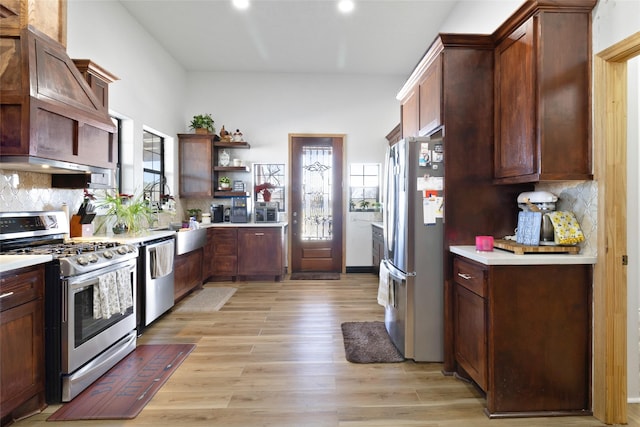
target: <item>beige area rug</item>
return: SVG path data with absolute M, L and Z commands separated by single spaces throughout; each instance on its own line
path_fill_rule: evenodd
M 174 313 L 201 313 L 214 312 L 220 310 L 236 291 L 236 288 L 226 287 L 206 287 L 201 290 L 194 292 L 179 303 L 173 310 Z

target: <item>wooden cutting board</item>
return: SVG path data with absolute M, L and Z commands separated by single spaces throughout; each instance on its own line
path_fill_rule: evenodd
M 579 246 L 529 246 L 502 239 L 496 239 L 494 242 L 494 247 L 510 251 L 517 255 L 521 255 L 527 253 L 564 253 L 577 254 L 581 251 Z

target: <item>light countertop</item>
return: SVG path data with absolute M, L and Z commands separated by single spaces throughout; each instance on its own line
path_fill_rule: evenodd
M 518 255 L 508 251 L 496 248 L 492 251 L 486 252 L 481 252 L 477 251 L 474 245 L 465 245 L 461 246 L 451 246 L 450 251 L 455 254 L 460 255 L 477 262 L 487 265 L 545 265 L 562 264 L 566 265 L 571 264 L 596 264 L 597 257 L 592 255 L 570 254 L 530 253 Z
M 51 255 L 0 255 L 0 273 L 12 270 L 31 266 L 48 262 L 53 259 Z

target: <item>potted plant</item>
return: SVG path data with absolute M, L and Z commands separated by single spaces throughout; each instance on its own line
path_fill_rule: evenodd
M 265 183 L 260 184 L 255 187 L 255 190 L 256 194 L 261 194 L 263 198 L 264 201 L 267 202 L 271 200 L 271 189 L 275 188 L 274 184 L 267 182 L 263 182 Z
M 211 114 L 204 114 L 200 115 L 194 115 L 190 123 L 190 129 L 193 129 L 197 133 L 215 133 L 214 121 L 212 118 Z
M 221 188 L 224 189 L 229 189 L 231 186 L 231 182 L 230 178 L 226 176 L 223 176 L 218 179 Z
M 104 198 L 98 202 L 98 206 L 107 206 L 106 215 L 114 219 L 114 224 L 112 228 L 114 234 L 131 233 L 138 233 L 150 225 L 154 220 L 153 215 L 154 213 L 147 200 L 143 198 L 142 193 L 137 196 L 128 194 L 116 193 L 112 195 L 106 192 Z

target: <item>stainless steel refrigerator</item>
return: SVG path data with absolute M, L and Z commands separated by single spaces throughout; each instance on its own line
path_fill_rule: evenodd
M 444 323 L 443 282 L 443 216 L 439 214 L 444 208 L 444 144 L 442 138 L 415 137 L 404 139 L 389 147 L 386 160 L 383 190 L 384 255 L 383 266 L 388 272 L 389 301 L 385 309 L 385 326 L 392 340 L 405 357 L 417 361 L 441 362 L 443 358 Z

